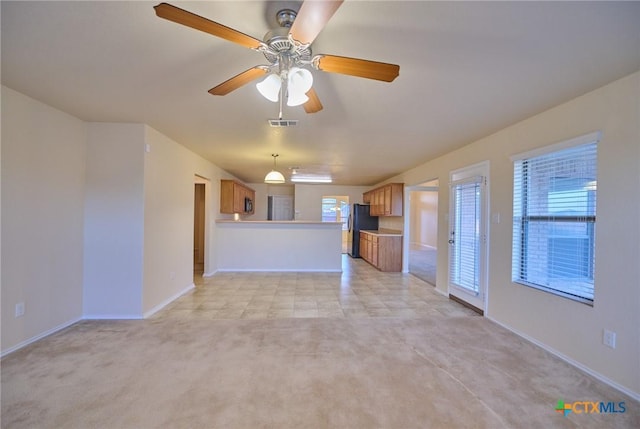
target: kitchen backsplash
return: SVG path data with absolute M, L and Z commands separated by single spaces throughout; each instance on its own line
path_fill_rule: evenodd
M 385 229 L 392 230 L 403 231 L 404 221 L 404 216 L 394 217 L 389 217 L 381 216 L 377 219 L 379 219 L 379 229 Z

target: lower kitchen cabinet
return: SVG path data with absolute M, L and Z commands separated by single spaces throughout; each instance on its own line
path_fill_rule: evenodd
M 389 234 L 374 232 L 360 231 L 360 256 L 366 261 L 381 271 L 388 272 L 400 272 L 402 269 L 402 236 L 399 234 Z

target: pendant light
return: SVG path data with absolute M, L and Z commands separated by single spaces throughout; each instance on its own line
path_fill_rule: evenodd
M 280 155 L 276 154 L 271 154 L 274 159 L 274 167 L 265 177 L 264 182 L 270 184 L 280 184 L 285 183 L 285 179 L 283 175 L 276 169 L 276 158 Z

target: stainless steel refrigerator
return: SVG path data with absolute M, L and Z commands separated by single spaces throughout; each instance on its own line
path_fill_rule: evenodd
M 370 215 L 370 205 L 355 204 L 353 205 L 350 215 L 349 213 L 348 225 L 349 239 L 347 245 L 347 251 L 349 255 L 355 258 L 360 258 L 360 230 L 378 230 L 378 217 Z

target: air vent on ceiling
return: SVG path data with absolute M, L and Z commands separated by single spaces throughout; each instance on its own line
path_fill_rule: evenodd
M 290 120 L 278 119 L 269 119 L 268 121 L 271 127 L 286 127 L 297 126 L 298 122 L 298 120 L 294 120 L 288 119 Z

